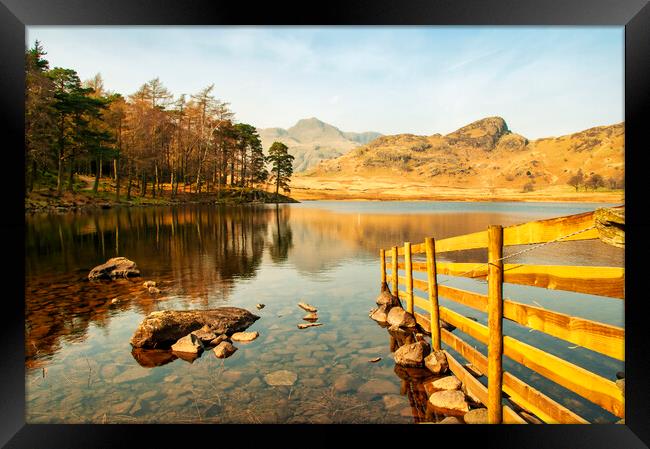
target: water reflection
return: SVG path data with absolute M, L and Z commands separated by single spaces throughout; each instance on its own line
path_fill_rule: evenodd
M 381 210 L 364 211 L 364 203 L 342 203 L 342 210 L 310 204 L 230 207 L 200 205 L 169 208 L 118 209 L 85 213 L 28 217 L 26 237 L 26 364 L 28 368 L 27 399 L 29 422 L 197 422 L 363 422 L 392 423 L 428 419 L 419 373 L 396 369 L 391 354 L 400 343 L 388 339 L 386 330 L 367 318 L 379 285 L 378 249 L 408 241 L 418 242 L 431 235 L 438 239 L 486 229 L 489 224 L 508 225 L 585 210 L 547 207 L 536 209 L 526 204 L 490 209 L 483 204 L 471 213 L 467 206 L 438 213 L 411 213 L 399 203 L 380 204 Z M 210 353 L 186 362 L 173 353 L 131 350 L 128 340 L 145 314 L 162 309 L 212 308 L 224 305 L 244 307 L 263 317 L 253 326 L 261 336 L 223 362 Z M 515 263 L 540 263 L 622 265 L 624 251 L 595 242 L 577 242 L 541 249 L 511 260 Z M 549 297 L 537 294 L 533 298 L 548 308 L 606 321 L 623 309 L 619 301 L 592 307 L 587 294 L 568 300 L 548 291 Z M 88 270 L 119 254 L 137 262 L 143 277 L 109 282 L 88 282 Z M 297 383 L 286 391 L 266 386 L 264 374 L 285 369 L 297 373 Z M 322 327 L 298 330 L 304 312 L 295 306 L 300 300 L 318 306 Z M 450 260 L 473 261 L 486 259 L 481 251 L 445 255 Z M 352 375 L 356 388 L 332 391 L 337 379 Z M 161 292 L 153 295 L 141 285 L 146 280 L 155 280 Z M 566 354 L 582 362 L 576 349 L 563 349 Z M 266 303 L 266 308 L 256 312 L 255 303 Z M 383 357 L 379 363 L 368 363 L 374 357 Z M 607 372 L 619 369 L 607 364 Z

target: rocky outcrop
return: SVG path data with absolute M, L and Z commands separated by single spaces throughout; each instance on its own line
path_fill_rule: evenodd
M 150 313 L 139 325 L 130 341 L 132 346 L 138 348 L 164 348 L 168 347 L 180 338 L 207 325 L 210 331 L 216 334 L 230 334 L 244 330 L 260 318 L 244 309 L 232 307 L 223 307 L 214 309 L 187 311 L 158 311 Z
M 140 276 L 140 272 L 135 262 L 123 257 L 110 258 L 106 263 L 93 268 L 88 275 L 88 280 L 90 280 L 124 278 L 131 277 Z
M 498 141 L 496 147 L 498 150 L 513 151 L 513 152 L 525 150 L 529 142 L 526 138 L 518 134 L 514 133 L 510 133 L 502 136 Z
M 414 343 L 402 346 L 394 353 L 394 357 L 395 363 L 404 367 L 422 367 L 424 363 L 424 358 L 430 353 L 430 346 L 425 342 L 419 341 Z
M 474 122 L 461 128 L 456 131 L 445 136 L 445 139 L 449 145 L 456 145 L 460 147 L 479 148 L 489 151 L 494 149 L 501 136 L 510 132 L 504 119 L 500 117 L 489 117 Z

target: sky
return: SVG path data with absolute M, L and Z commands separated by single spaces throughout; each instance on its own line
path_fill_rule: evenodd
M 503 116 L 511 130 L 532 139 L 567 134 L 596 126 L 613 124 L 624 121 L 624 27 L 493 27 L 461 26 L 394 27 L 380 26 L 330 27 L 152 26 L 122 27 L 112 26 L 28 26 L 27 46 L 31 47 L 37 38 L 44 47 L 51 67 L 73 68 L 83 81 L 100 72 L 106 88 L 127 96 L 156 76 L 174 95 L 195 93 L 214 82 L 214 96 L 230 104 L 236 120 L 262 128 L 271 127 L 289 128 L 302 118 L 316 117 L 345 131 L 374 131 L 386 134 L 410 133 L 420 135 L 445 134 L 486 116 Z

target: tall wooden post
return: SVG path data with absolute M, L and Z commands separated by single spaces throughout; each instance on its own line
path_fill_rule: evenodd
M 398 250 L 397 246 L 393 246 L 392 249 L 392 294 L 398 298 Z
M 383 289 L 386 282 L 386 268 L 385 251 L 384 249 L 380 249 L 380 254 L 381 274 L 381 285 Z
M 503 335 L 502 323 L 503 319 L 503 261 L 499 259 L 503 258 L 503 228 L 499 225 L 490 225 L 488 229 L 488 326 L 489 330 L 488 351 L 488 423 L 493 424 L 502 424 L 502 383 Z
M 413 278 L 412 271 L 411 248 L 411 242 L 405 242 L 404 246 L 405 268 L 406 281 L 407 305 L 407 311 L 413 315 L 413 305 L 414 301 L 413 294 Z
M 435 242 L 433 238 L 426 237 L 425 240 L 426 258 L 427 264 L 428 288 L 428 294 L 430 309 L 430 323 L 432 343 L 434 350 L 441 350 L 441 344 L 438 296 L 437 274 L 435 252 Z

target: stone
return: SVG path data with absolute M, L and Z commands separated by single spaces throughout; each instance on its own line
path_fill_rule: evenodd
M 268 385 L 275 386 L 291 386 L 296 382 L 297 378 L 297 374 L 293 372 L 286 370 L 279 370 L 265 375 L 264 379 Z
M 318 320 L 318 315 L 315 313 L 310 313 L 308 314 L 302 318 L 303 320 L 308 321 L 314 321 Z
M 620 379 L 616 380 L 616 385 L 624 394 L 625 388 L 625 378 Z
M 376 300 L 376 304 L 381 307 L 381 306 L 385 306 L 386 310 L 392 309 L 390 308 L 400 305 L 399 299 L 395 296 L 391 294 L 389 290 L 383 290 L 379 295 Z
M 437 423 L 438 424 L 464 424 L 464 422 L 454 416 L 448 416 L 450 417 L 446 417 L 442 420 Z
M 417 383 L 423 382 L 425 380 L 429 379 L 434 376 L 428 369 L 419 367 L 406 367 L 396 364 L 393 370 L 396 375 L 400 378 L 407 381 Z
M 140 276 L 140 272 L 136 264 L 132 261 L 124 257 L 118 257 L 110 259 L 105 263 L 94 268 L 90 271 L 88 278 L 90 280 L 123 278 Z
M 424 359 L 430 351 L 430 346 L 425 342 L 417 342 L 401 346 L 394 354 L 394 359 L 396 364 L 406 367 L 423 367 Z
M 479 408 L 468 411 L 463 417 L 463 421 L 464 420 L 466 424 L 488 424 L 488 415 L 487 408 Z
M 171 346 L 171 350 L 175 352 L 197 354 L 203 350 L 203 345 L 200 339 L 194 334 L 191 333 L 179 339 L 176 343 Z
M 256 308 L 259 310 L 263 309 L 265 306 L 265 304 L 256 304 Z
M 462 384 L 460 380 L 456 377 L 452 375 L 453 376 L 447 376 L 436 380 L 431 382 L 431 386 L 434 391 L 445 390 L 459 390 Z
M 465 394 L 458 390 L 441 390 L 433 393 L 429 398 L 429 404 L 435 409 L 445 415 L 451 415 L 462 416 L 469 411 L 469 406 L 465 399 Z
M 253 332 L 239 332 L 233 333 L 230 337 L 232 341 L 243 342 L 249 342 L 255 340 L 259 335 L 260 334 L 257 331 Z
M 172 310 L 151 312 L 139 325 L 130 341 L 132 347 L 162 348 L 168 347 L 180 338 L 207 325 L 216 335 L 243 331 L 260 318 L 244 309 L 233 307 L 222 307 L 217 309 L 181 311 Z
M 373 309 L 369 315 L 370 318 L 379 323 L 387 323 L 387 320 L 388 312 L 385 306 L 380 306 L 379 308 Z
M 226 334 L 223 334 L 218 336 L 213 340 L 209 343 L 213 346 L 216 346 L 222 342 L 224 341 L 229 342 L 230 342 L 230 340 Z
M 377 396 L 394 393 L 395 394 L 399 393 L 399 386 L 387 380 L 381 379 L 375 379 L 369 381 L 362 385 L 358 389 L 358 393 L 363 396 L 371 398 Z
M 388 313 L 387 318 L 387 323 L 393 326 L 397 326 L 401 328 L 416 328 L 416 321 L 412 314 L 409 313 L 400 307 L 392 307 Z
M 392 338 L 391 341 L 391 350 L 392 352 L 396 351 L 399 347 L 404 345 L 414 343 L 415 339 L 412 331 L 406 330 L 399 327 L 400 326 L 392 325 L 388 327 L 388 331 Z
M 370 359 L 369 362 L 372 363 L 376 363 L 380 361 L 381 359 L 382 361 L 382 357 L 375 357 L 377 358 Z
M 227 358 L 239 349 L 235 347 L 230 343 L 226 341 L 223 341 L 213 349 L 214 353 L 217 358 Z
M 160 289 L 159 289 L 155 287 L 149 287 L 148 290 L 149 293 L 152 294 L 156 294 L 160 293 Z
M 143 287 L 147 288 L 152 287 L 156 287 L 156 282 L 154 281 L 146 281 L 143 283 Z
M 483 376 L 484 374 L 477 368 L 472 364 L 470 363 L 468 363 L 463 366 L 474 376 L 474 377 L 479 378 Z
M 305 328 L 321 326 L 324 323 L 308 323 L 304 324 L 299 324 L 296 326 L 300 329 L 305 329 Z
M 344 374 L 338 377 L 337 377 L 333 384 L 334 390 L 340 393 L 343 393 L 355 390 L 361 385 L 362 381 L 361 379 L 351 374 Z
M 216 334 L 210 330 L 209 326 L 205 325 L 200 329 L 192 332 L 191 334 L 196 336 L 204 345 L 210 344 L 211 342 L 217 338 Z
M 306 311 L 314 313 L 318 310 L 314 307 L 308 304 L 301 302 L 297 305 L 301 308 Z
M 447 373 L 448 369 L 448 364 L 446 356 L 442 350 L 437 351 L 432 351 L 429 355 L 425 357 L 424 362 L 425 367 L 435 375 Z
M 625 373 L 622 371 L 618 371 L 616 374 L 616 378 L 619 379 L 624 379 L 625 377 Z

